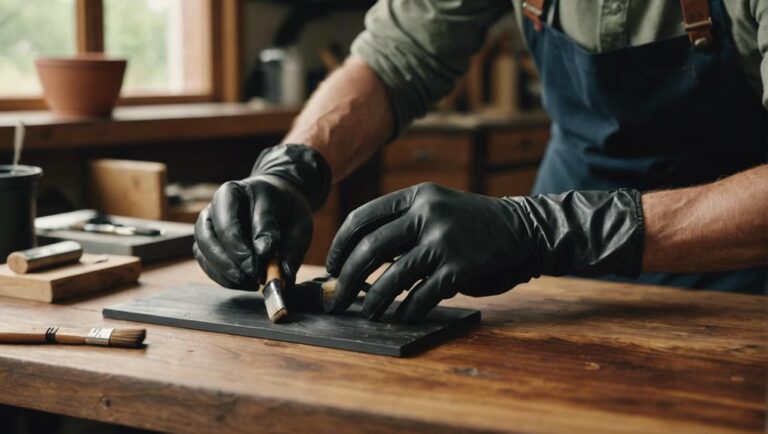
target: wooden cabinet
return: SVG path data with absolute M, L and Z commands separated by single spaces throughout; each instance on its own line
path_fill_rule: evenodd
M 537 167 L 532 167 L 515 169 L 488 175 L 485 180 L 485 189 L 484 194 L 496 197 L 509 196 L 520 196 L 530 194 L 537 174 Z
M 548 128 L 538 128 L 492 131 L 487 135 L 487 149 L 483 182 L 483 193 L 496 197 L 526 195 L 530 194 L 536 178 L 538 165 L 544 154 L 549 138 Z
M 471 167 L 473 163 L 473 142 L 471 136 L 466 134 L 438 133 L 426 133 L 414 132 L 406 135 L 389 145 L 382 152 L 382 165 L 381 192 L 385 194 L 423 182 L 434 182 L 449 187 L 462 190 L 471 190 Z
M 543 156 L 549 137 L 549 123 L 546 117 L 539 116 L 531 119 L 522 119 L 516 122 L 504 123 L 446 124 L 442 126 L 433 121 L 426 129 L 418 123 L 401 137 L 383 150 L 382 157 L 380 187 L 381 193 L 385 194 L 423 182 L 432 182 L 451 188 L 496 196 L 525 195 L 530 193 L 536 177 L 538 163 Z
M 327 253 L 340 224 L 339 195 L 338 187 L 334 187 L 331 191 L 325 205 L 313 214 L 313 237 L 303 263 L 314 265 L 325 265 Z
M 535 163 L 541 160 L 549 138 L 549 132 L 547 128 L 535 128 L 533 129 L 491 131 L 488 135 L 487 154 L 486 158 L 488 165 L 493 166 L 527 163 Z

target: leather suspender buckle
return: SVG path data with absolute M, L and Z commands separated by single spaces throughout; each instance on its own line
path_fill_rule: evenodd
M 541 23 L 541 16 L 543 13 L 543 0 L 527 0 L 522 3 L 523 13 L 533 23 L 534 27 L 537 32 L 541 31 L 542 24 Z
M 684 30 L 688 33 L 691 43 L 698 49 L 705 49 L 711 45 L 712 41 L 712 31 L 711 33 L 712 22 L 711 18 L 707 18 L 707 20 L 690 23 L 684 22 Z
M 683 26 L 689 37 L 690 43 L 698 50 L 707 50 L 714 42 L 712 27 L 713 29 L 713 24 L 710 13 L 708 0 L 680 0 L 683 18 Z

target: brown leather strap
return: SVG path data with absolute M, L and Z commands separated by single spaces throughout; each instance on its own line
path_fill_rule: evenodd
M 527 0 L 522 3 L 523 13 L 526 17 L 532 21 L 534 27 L 537 32 L 541 30 L 541 18 L 543 13 L 545 0 Z
M 712 26 L 708 0 L 680 0 L 683 17 L 684 30 L 688 33 L 690 42 L 697 49 L 705 49 L 712 45 L 713 41 Z

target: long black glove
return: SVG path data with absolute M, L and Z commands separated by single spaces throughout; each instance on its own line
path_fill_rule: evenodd
M 251 177 L 238 181 L 227 182 L 218 189 L 208 207 L 199 215 L 195 228 L 194 256 L 208 276 L 223 286 L 230 288 L 256 290 L 264 278 L 266 262 L 273 257 L 278 257 L 285 278 L 291 286 L 294 282 L 296 273 L 308 248 L 312 235 L 311 210 L 319 208 L 327 197 L 330 187 L 331 176 L 329 167 L 321 155 L 305 145 L 280 145 L 264 150 L 255 163 Z
M 326 306 L 327 312 L 342 312 L 354 301 L 367 276 L 384 263 L 400 256 L 369 289 L 364 299 L 363 314 L 370 318 L 377 318 L 387 309 L 395 297 L 418 282 L 398 309 L 397 316 L 404 321 L 418 321 L 443 299 L 452 297 L 458 292 L 472 296 L 481 296 L 499 294 L 542 274 L 555 275 L 573 274 L 587 276 L 610 274 L 634 276 L 640 272 L 643 246 L 643 225 L 640 193 L 634 190 L 570 192 L 557 195 L 497 198 L 462 192 L 430 184 L 421 184 L 379 198 L 359 208 L 349 215 L 334 239 L 326 264 L 328 272 L 338 278 L 335 296 Z

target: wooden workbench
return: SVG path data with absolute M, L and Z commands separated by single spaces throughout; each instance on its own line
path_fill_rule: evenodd
M 0 346 L 0 403 L 155 430 L 182 432 L 311 432 L 315 433 L 424 431 L 433 432 L 502 431 L 527 432 L 697 432 L 761 432 L 765 427 L 768 326 L 766 297 L 690 291 L 573 279 L 543 278 L 498 297 L 482 299 L 456 298 L 446 304 L 483 309 L 483 323 L 479 329 L 413 358 L 398 359 L 293 344 L 150 325 L 146 350 L 49 346 Z M 0 322 L 42 325 L 129 325 L 123 322 L 102 320 L 101 307 L 192 281 L 208 281 L 191 260 L 145 270 L 140 285 L 59 305 L 0 298 Z M 301 279 L 320 272 L 320 268 L 305 268 Z

